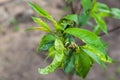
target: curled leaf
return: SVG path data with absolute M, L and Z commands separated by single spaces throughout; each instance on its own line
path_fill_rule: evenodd
M 63 53 L 61 54 L 56 51 L 56 54 L 51 64 L 46 67 L 43 69 L 39 68 L 38 70 L 40 74 L 48 74 L 53 72 L 58 68 L 60 67 L 64 57 L 64 54 Z

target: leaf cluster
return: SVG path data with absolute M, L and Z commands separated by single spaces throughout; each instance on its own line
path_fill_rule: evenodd
M 81 77 L 85 78 L 89 71 L 92 66 L 95 62 L 99 64 L 101 67 L 106 68 L 105 63 L 112 63 L 112 59 L 106 54 L 106 47 L 104 43 L 100 38 L 98 35 L 100 32 L 101 31 L 102 31 L 107 34 L 107 27 L 105 22 L 104 19 L 106 17 L 120 18 L 120 10 L 116 8 L 109 8 L 106 4 L 100 3 L 95 0 L 81 0 L 81 3 L 83 8 L 83 12 L 80 14 L 79 15 L 75 14 L 71 14 L 64 17 L 57 21 L 46 11 L 39 6 L 31 2 L 29 2 L 29 4 L 33 9 L 36 13 L 37 13 L 42 17 L 48 20 L 52 23 L 54 29 L 52 30 L 45 20 L 40 19 L 42 18 L 32 17 L 33 21 L 40 25 L 40 27 L 29 28 L 26 30 L 37 30 L 46 32 L 46 33 L 42 38 L 40 42 L 38 47 L 38 51 L 48 51 L 48 55 L 47 58 L 51 57 L 53 60 L 47 67 L 38 69 L 40 74 L 48 74 L 53 72 L 57 69 L 59 68 L 65 70 L 63 71 L 69 74 L 74 74 L 74 73 Z M 81 28 L 81 26 L 82 26 L 86 24 L 91 23 L 90 20 L 91 18 L 95 20 L 96 23 L 97 24 L 93 26 L 93 31 Z M 76 38 L 78 38 L 81 42 L 82 40 L 83 45 L 76 43 Z M 73 0 L 69 0 L 71 1 Z

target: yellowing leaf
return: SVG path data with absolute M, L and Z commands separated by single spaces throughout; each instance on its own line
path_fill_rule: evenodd
M 55 19 L 54 21 L 54 19 L 48 12 L 43 9 L 38 5 L 35 4 L 31 2 L 27 3 L 41 16 L 45 18 L 46 18 L 51 21 L 53 25 L 56 30 L 61 29 L 61 26 L 58 25 L 56 21 Z
M 63 60 L 64 56 L 64 47 L 61 40 L 60 39 L 56 39 L 55 41 L 54 48 L 55 46 L 55 51 L 54 52 L 55 56 L 52 63 L 46 67 L 47 68 L 41 69 L 39 67 L 39 73 L 42 74 L 47 74 L 53 72 L 62 65 Z
M 27 28 L 26 31 L 35 30 L 42 31 L 49 32 L 49 31 L 42 27 L 35 27 L 31 28 Z
M 49 31 L 51 31 L 51 30 L 48 25 L 39 18 L 36 17 L 32 17 L 33 20 L 35 20 L 33 21 L 37 23 L 42 27 Z
M 55 44 L 55 49 L 58 51 L 64 50 L 64 46 L 61 40 L 59 39 L 56 39 L 55 42 L 54 46 Z
M 27 3 L 30 5 L 28 6 L 31 6 L 39 15 L 48 19 L 51 21 L 54 21 L 53 17 L 46 11 L 40 7 L 40 6 L 35 4 L 31 2 Z
M 112 63 L 112 59 L 108 56 L 105 55 L 105 54 L 98 50 L 96 48 L 89 45 L 85 45 L 84 47 L 83 45 L 83 48 L 96 55 L 104 62 L 107 62 Z
M 43 69 L 39 68 L 38 70 L 40 74 L 48 74 L 53 72 L 58 68 L 61 66 L 64 56 L 64 54 L 62 53 L 58 53 L 56 50 L 56 54 L 51 64 L 46 67 Z
M 87 54 L 95 61 L 99 64 L 104 68 L 106 68 L 105 64 L 104 63 L 101 59 L 102 58 L 98 57 L 95 53 L 94 54 L 91 50 L 84 48 L 81 49 Z

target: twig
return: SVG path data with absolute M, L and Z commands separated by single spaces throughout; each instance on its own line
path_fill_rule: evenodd
M 71 13 L 74 14 L 80 14 L 80 13 L 82 9 L 82 7 L 80 3 L 78 2 L 70 2 Z M 76 6 L 77 3 L 78 6 Z M 74 4 L 75 4 L 75 5 L 74 6 Z
M 108 33 L 110 33 L 120 29 L 120 26 L 116 27 L 110 30 L 108 30 Z M 102 33 L 98 36 L 104 36 L 105 34 L 106 33 Z
M 77 7 L 77 11 L 75 12 L 79 15 L 81 13 L 82 9 L 82 7 L 80 3 L 79 4 Z
M 72 13 L 74 14 L 75 12 L 73 2 L 70 2 L 71 12 Z

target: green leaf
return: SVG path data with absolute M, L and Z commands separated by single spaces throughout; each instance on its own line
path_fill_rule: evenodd
M 93 0 L 81 0 L 81 4 L 82 4 L 84 10 L 87 11 L 91 9 L 93 4 L 92 1 Z
M 47 50 L 50 48 L 50 47 L 54 45 L 55 37 L 54 36 L 50 34 L 47 34 L 44 36 L 43 37 L 41 40 L 37 49 L 39 51 L 44 50 L 42 51 Z
M 111 13 L 113 18 L 120 19 L 120 9 L 115 8 L 111 8 Z
M 55 21 L 51 15 L 46 11 L 40 7 L 40 6 L 35 4 L 31 2 L 27 3 L 30 5 L 28 6 L 31 6 L 39 15 L 48 19 L 51 21 Z
M 74 21 L 77 25 L 78 23 L 78 18 L 77 14 L 71 14 L 66 16 L 62 19 L 66 19 L 72 21 Z
M 80 48 L 94 60 L 104 68 L 106 68 L 105 64 L 104 63 L 101 59 L 97 54 L 97 53 L 93 51 L 95 49 L 92 50 L 88 48 L 84 47 Z M 99 54 L 99 53 L 98 52 L 98 54 Z
M 51 30 L 48 25 L 39 18 L 35 17 L 32 17 L 32 18 L 34 21 L 35 22 L 40 25 L 40 26 L 44 28 L 48 31 L 52 31 Z
M 111 16 L 110 9 L 107 5 L 99 2 L 96 2 L 94 5 L 94 6 L 91 11 L 92 12 L 97 14 L 101 17 L 107 17 Z M 92 13 L 91 12 L 91 14 L 92 14 Z
M 106 17 L 112 17 L 118 19 L 120 19 L 120 15 L 119 15 L 120 13 L 120 9 L 116 8 L 110 8 L 105 4 L 101 3 L 97 3 L 97 8 L 100 13 L 99 12 L 99 16 Z
M 81 50 L 77 53 L 75 53 L 76 57 L 75 55 L 75 62 L 76 68 L 75 66 L 76 70 L 76 74 L 80 76 L 81 77 L 85 78 L 88 73 L 90 69 L 92 64 L 91 65 L 91 61 L 90 57 L 83 51 Z
M 58 68 L 60 67 L 62 62 L 63 62 L 64 54 L 62 53 L 58 53 L 56 50 L 55 56 L 51 64 L 46 67 L 43 69 L 39 68 L 38 70 L 40 74 L 48 74 L 53 72 Z
M 93 12 L 92 16 L 95 20 L 97 24 L 97 27 L 100 27 L 97 29 L 101 29 L 103 32 L 107 34 L 107 27 L 105 22 L 102 17 L 101 17 L 98 15 L 94 13 Z M 95 29 L 94 32 L 98 31 L 99 30 Z
M 72 51 L 72 54 L 70 50 L 65 57 L 64 62 L 64 71 L 69 74 L 73 73 L 75 69 L 75 66 L 74 68 L 75 64 L 75 56 L 73 52 Z
M 98 14 L 99 16 L 104 17 L 110 17 L 111 15 L 111 13 L 109 12 L 111 12 L 109 7 L 105 4 L 99 2 L 95 4 L 97 4 L 97 9 L 99 13 Z
M 87 44 L 91 45 L 92 46 L 97 48 L 95 49 L 97 49 L 105 54 L 105 48 L 102 42 L 98 36 L 94 33 L 84 29 L 76 28 L 70 28 L 66 29 L 64 33 L 70 34 L 78 38 Z
M 98 35 L 99 35 L 99 34 L 101 30 L 100 25 L 96 25 L 94 28 L 93 32 Z
M 110 13 L 110 8 L 105 4 L 98 2 L 97 4 L 96 2 L 98 10 L 99 12 Z
M 82 13 L 79 17 L 79 26 L 81 26 L 85 25 L 88 21 L 90 17 L 90 15 L 86 13 Z

